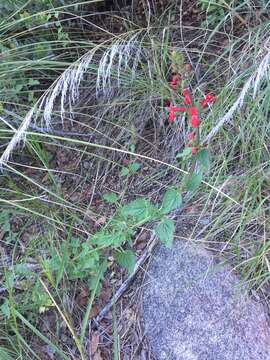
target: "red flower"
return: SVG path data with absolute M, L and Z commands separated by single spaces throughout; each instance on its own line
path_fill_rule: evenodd
M 194 155 L 198 152 L 198 148 L 196 147 L 192 147 L 192 149 L 191 150 L 193 155 Z
M 204 108 L 216 101 L 217 98 L 218 97 L 212 94 L 208 94 L 206 95 L 204 100 L 200 102 L 202 107 Z
M 178 112 L 183 112 L 187 111 L 187 108 L 186 107 L 182 107 L 174 106 L 171 101 L 169 105 L 169 122 L 174 122 L 176 120 L 176 116 L 175 113 Z
M 193 128 L 197 128 L 200 124 L 200 119 L 198 115 L 192 115 L 191 119 L 191 123 Z
M 191 96 L 188 88 L 184 88 L 183 92 L 184 98 L 184 103 L 187 105 L 191 105 L 192 103 Z
M 188 134 L 188 139 L 191 141 L 195 140 L 196 136 L 196 133 L 194 132 L 192 132 Z
M 199 111 L 197 107 L 190 107 L 189 109 L 191 116 L 191 123 L 194 128 L 197 128 L 200 124 Z

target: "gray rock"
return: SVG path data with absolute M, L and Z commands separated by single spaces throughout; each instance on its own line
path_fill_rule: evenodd
M 248 297 L 245 289 L 240 287 L 240 281 L 231 268 L 219 262 L 208 252 L 197 245 L 189 243 L 178 241 L 171 250 L 161 246 L 155 255 L 148 271 L 143 300 L 142 314 L 144 319 L 146 332 L 155 356 L 159 360 L 270 360 L 270 332 L 266 314 L 263 306 Z

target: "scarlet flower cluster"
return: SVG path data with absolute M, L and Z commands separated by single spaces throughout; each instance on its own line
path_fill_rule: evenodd
M 198 107 L 193 105 L 193 103 L 191 95 L 189 90 L 186 86 L 183 90 L 184 102 L 185 105 L 191 105 L 190 107 L 186 107 L 182 106 L 181 107 L 173 105 L 171 101 L 169 107 L 169 122 L 174 122 L 176 119 L 176 112 L 184 112 L 189 111 L 189 112 L 191 116 L 191 124 L 193 128 L 197 128 L 200 124 L 199 110 Z M 213 94 L 207 94 L 204 99 L 205 100 L 200 101 L 201 107 L 204 108 L 208 105 L 211 104 L 216 101 L 217 97 Z M 175 89 L 180 83 L 181 79 L 181 75 L 177 73 L 173 78 L 171 82 L 171 86 Z
M 188 87 L 184 87 L 183 91 L 184 103 L 187 106 L 175 106 L 171 101 L 169 107 L 169 122 L 174 122 L 177 117 L 176 112 L 189 112 L 191 119 L 191 125 L 195 130 L 199 127 L 200 123 L 199 108 L 194 105 L 190 91 Z M 199 102 L 203 109 L 207 107 L 208 105 L 212 104 L 216 101 L 217 97 L 216 95 L 210 93 L 206 94 L 203 100 Z M 182 78 L 180 74 L 175 74 L 170 83 L 172 88 L 175 90 L 181 85 Z M 196 130 L 188 134 L 188 139 L 193 143 L 196 139 Z M 198 150 L 198 147 L 192 147 L 192 154 L 196 154 Z

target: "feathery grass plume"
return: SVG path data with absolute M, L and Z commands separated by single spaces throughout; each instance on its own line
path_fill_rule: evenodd
M 270 48 L 266 47 L 267 52 L 264 54 L 259 63 L 256 70 L 252 74 L 246 81 L 237 99 L 223 117 L 219 120 L 217 124 L 210 132 L 205 139 L 203 143 L 208 143 L 217 133 L 223 125 L 230 121 L 235 113 L 235 112 L 240 110 L 244 104 L 244 100 L 250 89 L 253 87 L 253 99 L 255 98 L 258 92 L 261 83 L 263 79 L 267 78 L 267 75 L 269 75 L 270 63 Z M 262 49 L 258 55 L 259 58 L 261 55 L 266 49 Z
M 110 91 L 115 85 L 119 88 L 123 81 L 121 74 L 129 70 L 130 74 L 129 82 L 130 81 L 134 80 L 139 63 L 147 60 L 146 50 L 142 46 L 142 44 L 146 34 L 143 34 L 142 31 L 138 31 L 131 36 L 129 40 L 123 39 L 118 40 L 110 47 L 105 51 L 99 63 L 97 71 L 96 91 L 98 96 L 100 94 L 106 96 L 110 95 Z
M 8 160 L 13 150 L 20 141 L 25 141 L 25 134 L 31 122 L 39 117 L 43 113 L 41 117 L 41 126 L 45 129 L 50 129 L 52 122 L 52 116 L 54 108 L 60 105 L 60 113 L 63 124 L 65 114 L 68 108 L 69 115 L 72 117 L 72 108 L 80 98 L 80 85 L 91 65 L 96 66 L 94 75 L 96 79 L 95 82 L 95 89 L 92 87 L 88 88 L 90 96 L 95 90 L 96 98 L 100 97 L 110 98 L 113 94 L 113 88 L 119 88 L 125 79 L 120 77 L 123 72 L 128 72 L 130 75 L 128 79 L 129 83 L 133 81 L 136 75 L 136 71 L 142 61 L 147 62 L 146 50 L 142 46 L 145 35 L 141 29 L 117 40 L 104 51 L 105 44 L 98 45 L 89 51 L 65 70 L 62 74 L 41 97 L 27 114 L 2 155 L 0 159 L 0 168 Z M 103 50 L 103 56 L 99 55 Z
M 7 162 L 12 152 L 16 146 L 20 141 L 25 141 L 25 135 L 28 128 L 33 119 L 36 109 L 35 105 L 27 114 L 24 119 L 22 123 L 16 131 L 15 135 L 13 136 L 5 150 L 2 155 L 0 159 L 0 169 L 2 168 L 3 164 Z

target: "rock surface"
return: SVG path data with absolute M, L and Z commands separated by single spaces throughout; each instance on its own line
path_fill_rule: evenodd
M 233 274 L 230 268 L 215 260 L 211 254 L 197 245 L 193 245 L 182 241 L 177 241 L 172 250 L 161 246 L 156 253 L 148 271 L 148 277 L 146 281 L 143 302 L 142 313 L 145 324 L 145 329 L 155 356 L 159 360 L 270 360 L 270 336 L 269 325 L 265 311 L 262 305 L 249 298 L 244 290 L 240 288 L 240 281 L 237 276 Z

